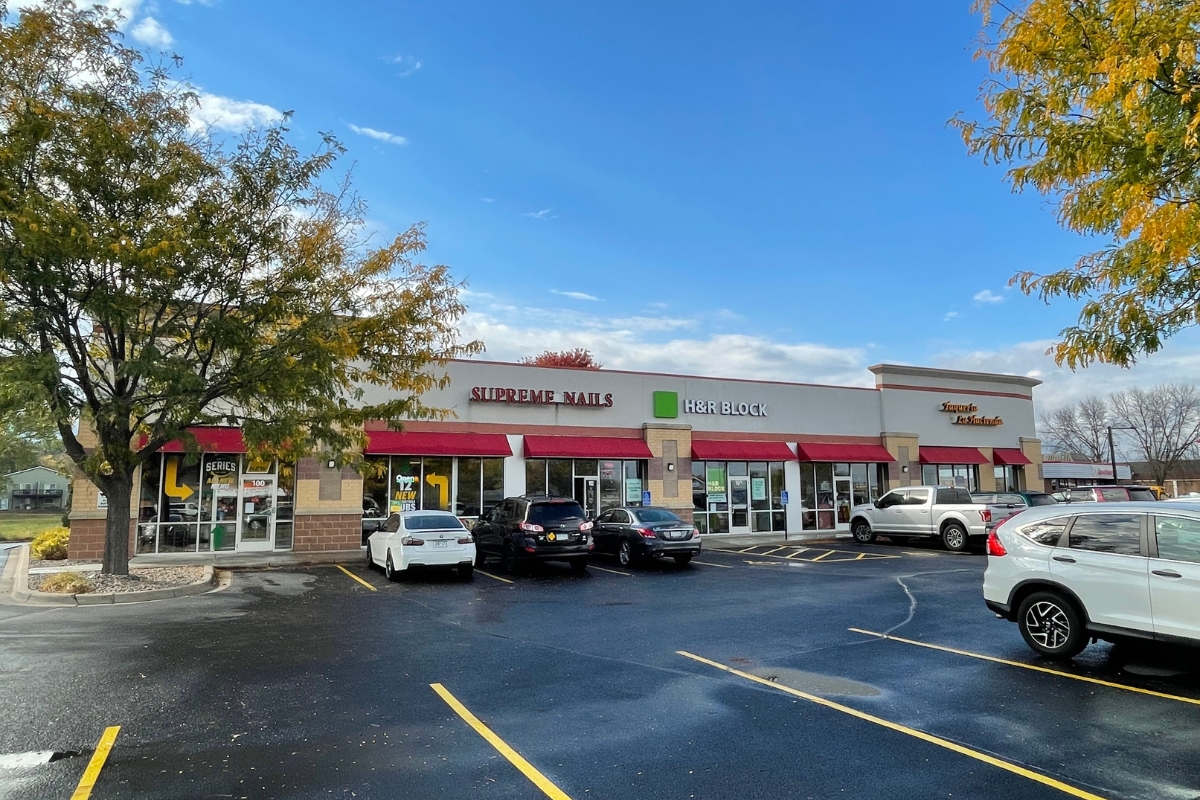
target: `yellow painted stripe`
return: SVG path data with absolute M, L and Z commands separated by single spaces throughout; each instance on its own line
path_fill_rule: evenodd
M 335 566 L 344 573 L 371 591 L 377 591 L 377 588 L 354 574 L 340 564 L 336 564 Z
M 830 550 L 815 558 L 814 558 L 809 561 L 816 563 L 838 551 Z
M 461 718 L 511 763 L 548 797 L 554 800 L 571 800 L 571 798 L 561 790 L 475 716 L 440 683 L 432 683 L 431 687 Z
M 769 555 L 775 553 L 779 551 L 788 549 L 788 546 L 785 545 L 768 550 L 765 552 L 758 555 Z
M 495 580 L 509 584 L 513 584 L 514 581 L 486 572 L 482 570 L 476 569 L 475 571 L 479 573 Z
M 88 800 L 120 730 L 120 726 L 112 726 L 105 729 L 97 745 L 94 753 L 75 791 L 70 800 Z
M 593 564 L 589 567 L 600 571 L 622 576 L 631 577 L 633 574 L 599 567 Z
M 1044 673 L 1079 681 L 1200 706 L 1200 700 L 1131 686 L 1026 663 L 1014 661 L 944 646 L 937 645 L 850 627 L 849 631 L 888 640 L 963 656 Z
M 862 560 L 869 554 L 864 552 L 857 555 L 854 560 Z
M 795 558 L 802 553 L 806 552 L 811 548 L 801 547 L 795 548 L 793 553 L 788 556 L 788 558 Z
M 1106 800 L 1100 796 L 1086 791 L 1028 769 L 931 734 L 890 721 L 826 699 L 797 690 L 684 651 L 676 651 L 680 655 L 745 679 L 872 723 L 907 735 L 969 757 L 1063 792 L 1072 796 L 1086 800 Z
M 721 568 L 729 568 L 731 569 L 735 567 L 730 565 L 726 565 L 718 564 L 710 562 L 697 561 L 693 560 L 691 563 L 700 565 L 716 567 Z

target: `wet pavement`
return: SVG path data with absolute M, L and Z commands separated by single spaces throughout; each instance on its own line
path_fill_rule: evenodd
M 121 731 L 96 783 L 92 798 L 289 797 L 540 798 L 553 795 L 512 764 L 433 688 L 435 683 L 567 798 L 905 798 L 1200 797 L 1195 741 L 1200 733 L 1200 665 L 1194 653 L 1094 645 L 1065 667 L 1038 660 L 1025 646 L 1015 626 L 995 619 L 980 600 L 983 557 L 924 548 L 833 544 L 820 553 L 706 551 L 688 568 L 657 564 L 630 570 L 600 559 L 582 578 L 552 564 L 528 576 L 506 576 L 492 563 L 465 583 L 452 573 L 431 573 L 393 584 L 357 563 L 345 565 L 375 592 L 333 567 L 235 573 L 230 588 L 210 594 L 137 605 L 39 609 L 0 605 L 0 798 L 67 798 L 74 791 L 105 728 L 119 724 Z M 53 754 L 53 760 L 5 767 L 3 755 Z M 917 646 L 913 641 L 958 649 L 966 654 Z M 1018 664 L 1047 667 L 1063 675 L 1023 669 Z M 849 628 L 901 637 L 885 640 Z

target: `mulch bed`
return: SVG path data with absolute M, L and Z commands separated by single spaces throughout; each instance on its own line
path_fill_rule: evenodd
M 170 567 L 143 567 L 131 569 L 128 576 L 104 575 L 98 572 L 78 573 L 86 578 L 91 587 L 92 593 L 125 593 L 157 589 L 182 587 L 199 581 L 203 578 L 204 568 L 197 566 L 172 566 Z M 29 575 L 28 585 L 31 590 L 38 590 L 40 586 L 49 576 L 48 574 Z M 45 565 L 70 563 L 69 562 L 41 562 Z

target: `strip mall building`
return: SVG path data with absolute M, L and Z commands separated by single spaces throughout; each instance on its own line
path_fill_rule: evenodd
M 188 455 L 180 445 L 168 445 L 153 468 L 142 471 L 131 507 L 130 527 L 134 553 L 353 549 L 359 546 L 362 518 L 408 509 L 446 509 L 466 518 L 476 517 L 506 496 L 540 492 L 576 497 L 590 512 L 614 505 L 651 503 L 671 509 L 709 535 L 775 532 L 814 537 L 848 529 L 850 508 L 897 486 L 930 483 L 984 490 L 1041 487 L 1041 449 L 1035 434 L 1032 389 L 1041 382 L 1025 377 L 889 365 L 873 366 L 874 389 L 614 371 L 586 371 L 467 360 L 448 363 L 449 385 L 424 397 L 425 404 L 454 412 L 445 422 L 413 421 L 397 433 L 382 423 L 369 427 L 365 457 L 373 467 L 365 480 L 353 467 L 339 469 L 319 457 L 287 465 L 250 460 L 237 429 L 197 429 L 195 435 L 203 456 Z M 76 478 L 70 557 L 92 557 L 101 554 L 106 503 L 88 480 Z

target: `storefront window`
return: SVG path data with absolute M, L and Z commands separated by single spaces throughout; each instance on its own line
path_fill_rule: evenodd
M 835 525 L 833 473 L 833 465 L 829 463 L 816 463 L 815 467 L 817 500 L 817 526 L 819 530 L 833 529 Z
M 870 490 L 868 478 L 869 465 L 865 464 L 851 464 L 852 503 L 854 506 L 866 504 L 870 501 Z
M 643 468 L 644 462 L 635 460 L 628 460 L 623 462 L 626 505 L 635 506 L 642 506 L 642 494 L 645 484 L 645 477 Z
M 976 492 L 978 488 L 978 471 L 976 465 L 933 465 L 927 464 L 922 466 L 922 484 L 927 485 L 936 485 L 948 487 L 963 488 Z
M 547 494 L 564 497 L 573 497 L 574 492 L 573 481 L 573 462 L 568 459 L 549 459 L 547 463 Z
M 623 462 L 611 460 L 601 460 L 599 464 L 600 498 L 600 508 L 605 509 L 623 505 Z
M 454 513 L 459 516 L 479 516 L 482 504 L 482 485 L 481 481 L 482 467 L 482 459 L 476 458 L 459 458 L 457 469 L 457 486 Z
M 276 520 L 274 550 L 292 550 L 294 535 L 294 507 L 295 485 L 295 469 L 293 464 L 279 464 L 278 473 Z
M 1024 488 L 1024 471 L 1022 466 L 1010 466 L 998 465 L 993 467 L 996 489 L 998 491 L 1007 491 L 1011 492 L 1022 491 Z
M 816 530 L 816 505 L 817 499 L 815 477 L 815 465 L 811 463 L 800 463 L 801 481 L 800 502 L 802 510 L 802 526 L 804 530 Z
M 399 457 L 394 456 L 391 460 L 391 483 L 388 514 L 419 509 L 419 492 L 421 476 L 421 458 Z
M 504 460 L 500 458 L 484 458 L 482 466 L 482 499 L 482 513 L 487 513 L 504 499 Z
M 371 518 L 385 518 L 388 514 L 389 459 L 386 455 L 366 458 L 366 470 L 364 475 L 363 498 L 363 516 Z
M 526 494 L 545 494 L 547 484 L 546 480 L 547 462 L 545 459 L 529 459 L 525 461 L 526 471 Z

